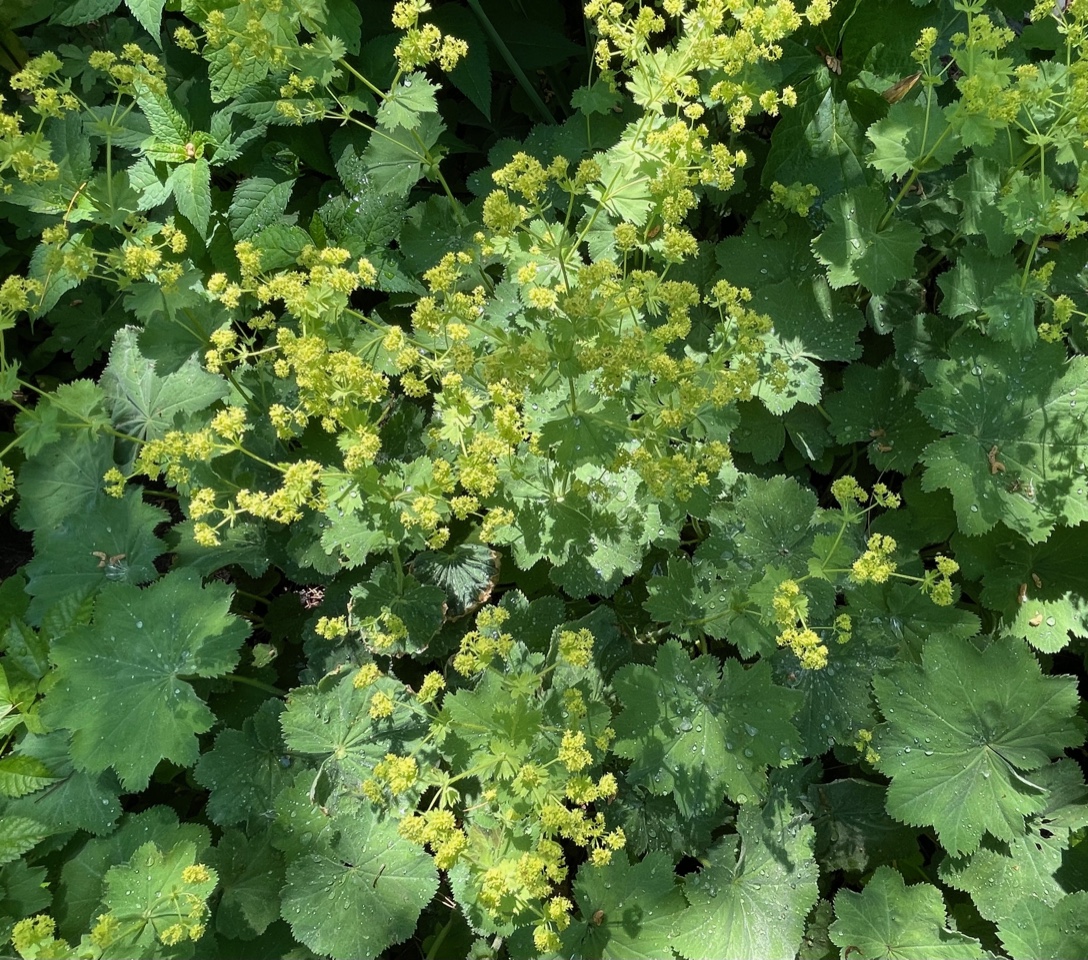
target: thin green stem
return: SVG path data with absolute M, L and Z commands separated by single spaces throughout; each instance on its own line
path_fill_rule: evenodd
M 522 88 L 545 123 L 552 124 L 556 123 L 555 119 L 533 86 L 517 61 L 483 10 L 478 0 L 468 0 L 468 5 L 476 16 Z

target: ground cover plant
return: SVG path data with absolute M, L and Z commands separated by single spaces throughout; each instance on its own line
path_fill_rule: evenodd
M 0 938 L 18 957 L 385 958 L 1072 958 L 1088 956 L 1088 802 L 1083 769 L 1088 532 L 1088 5 L 1080 1 L 672 0 L 562 5 L 558 0 L 7 0 L 0 9 L 0 652 Z

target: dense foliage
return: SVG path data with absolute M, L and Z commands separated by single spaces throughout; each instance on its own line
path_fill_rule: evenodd
M 0 933 L 21 957 L 644 958 L 1071 958 L 1088 956 L 1088 823 L 1081 683 L 1088 623 L 1088 4 L 1021 0 L 670 0 L 567 5 L 547 0 L 5 0 L 0 11 L 0 490 L 4 569 L 0 573 Z

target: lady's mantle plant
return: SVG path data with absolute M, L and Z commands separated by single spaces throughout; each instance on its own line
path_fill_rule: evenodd
M 0 398 L 6 411 L 0 494 L 32 548 L 0 582 L 0 849 L 3 928 L 20 957 L 683 957 L 1067 957 L 1088 955 L 1082 837 L 1088 822 L 1081 711 L 1088 392 L 1088 10 L 1074 4 L 996 2 L 675 0 L 562 6 L 414 0 L 23 0 L 0 13 L 0 260 Z

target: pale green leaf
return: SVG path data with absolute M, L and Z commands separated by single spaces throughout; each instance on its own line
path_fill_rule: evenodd
M 981 960 L 985 955 L 977 941 L 949 928 L 944 904 L 940 892 L 930 884 L 922 883 L 908 887 L 899 873 L 887 866 L 880 866 L 860 893 L 844 888 L 836 895 L 834 903 L 837 918 L 830 928 L 831 939 L 844 951 L 851 947 L 851 955 L 859 960 Z

